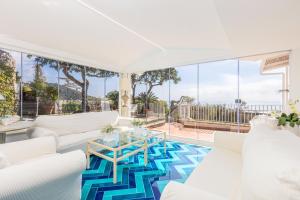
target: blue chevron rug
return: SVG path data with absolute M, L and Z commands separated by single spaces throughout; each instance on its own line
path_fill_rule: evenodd
M 171 141 L 167 141 L 167 151 L 165 155 L 164 151 L 163 144 L 159 144 L 148 149 L 148 165 L 144 167 L 144 156 L 143 152 L 128 158 L 118 163 L 117 174 L 118 172 L 118 182 L 114 185 L 112 181 L 113 177 L 113 166 L 111 162 L 105 160 L 95 156 L 91 157 L 90 169 L 83 172 L 82 191 L 82 200 L 127 200 L 131 199 L 138 200 L 159 200 L 161 193 L 166 185 L 171 179 L 180 182 L 184 182 L 194 169 L 202 160 L 210 150 L 210 148 Z

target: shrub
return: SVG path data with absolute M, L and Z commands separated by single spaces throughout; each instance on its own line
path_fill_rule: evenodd
M 0 116 L 11 115 L 15 114 L 16 110 L 16 106 L 15 95 L 16 95 L 15 90 L 16 76 L 15 67 L 15 63 L 13 59 L 10 55 L 9 53 L 0 50 L 0 94 L 4 96 L 5 97 L 5 101 L 0 101 Z
M 63 113 L 67 113 L 80 112 L 81 110 L 81 104 L 76 103 L 72 102 L 68 102 L 70 103 L 63 104 L 62 107 L 62 111 Z

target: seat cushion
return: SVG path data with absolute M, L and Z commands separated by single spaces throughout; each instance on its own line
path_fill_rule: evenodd
M 47 159 L 51 157 L 54 157 L 60 155 L 59 153 L 52 153 L 54 154 L 50 154 L 40 155 L 42 156 L 32 158 L 25 160 L 20 161 L 14 164 L 15 165 L 21 165 L 28 162 L 33 162 L 37 161 L 39 162 L 40 160 Z
M 246 139 L 244 147 L 243 156 L 242 188 L 242 199 L 249 200 L 255 199 L 272 200 L 278 200 L 289 199 L 293 200 L 300 199 L 300 138 L 287 131 L 278 131 L 278 130 L 271 133 L 267 132 L 262 132 L 259 134 L 250 134 Z
M 0 144 L 0 152 L 1 152 L 6 155 L 8 160 L 11 165 L 34 158 L 37 158 L 44 155 L 49 154 L 55 154 L 56 152 L 56 145 L 55 138 L 51 136 L 46 136 L 48 137 L 43 137 L 31 139 L 20 141 L 3 144 Z
M 163 192 L 161 198 L 161 200 L 182 200 L 186 199 L 191 200 L 228 200 L 224 198 L 214 194 L 195 188 L 191 186 L 173 181 L 171 181 L 166 187 Z
M 232 151 L 221 148 L 216 147 L 209 153 L 199 165 L 192 173 L 185 183 L 188 185 L 190 185 L 198 189 L 206 191 L 223 197 L 227 199 L 236 199 L 236 196 L 239 191 L 240 185 L 241 173 L 242 163 L 240 154 Z
M 79 134 L 85 132 L 96 130 L 100 130 L 104 127 L 111 124 L 116 124 L 118 116 L 118 112 L 114 111 L 106 111 L 104 112 L 97 112 L 81 113 L 69 115 L 62 115 L 56 116 L 48 115 L 40 116 L 36 119 L 34 123 L 34 127 L 40 127 L 48 129 L 55 132 L 58 136 L 62 136 L 72 134 Z
M 58 144 L 57 148 L 60 152 L 66 149 L 72 148 L 72 147 L 87 143 L 87 141 L 91 140 L 96 138 L 103 137 L 104 134 L 100 131 L 98 130 L 94 130 L 96 131 L 91 131 L 78 134 L 72 134 L 59 137 L 58 138 Z

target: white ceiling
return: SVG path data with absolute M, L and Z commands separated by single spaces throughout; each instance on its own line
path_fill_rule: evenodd
M 186 1 L 176 0 L 44 0 L 0 0 L 0 47 L 11 49 L 90 66 L 121 72 L 138 72 L 148 70 L 236 57 L 285 50 L 300 48 L 300 0 L 192 0 Z

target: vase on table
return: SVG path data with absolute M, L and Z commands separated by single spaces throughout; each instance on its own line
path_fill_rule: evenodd
M 137 136 L 142 136 L 146 135 L 147 131 L 147 129 L 141 126 L 134 126 L 134 135 Z
M 112 131 L 114 132 L 106 133 L 104 134 L 103 141 L 104 145 L 111 146 L 117 146 L 119 139 L 119 135 L 118 131 Z

